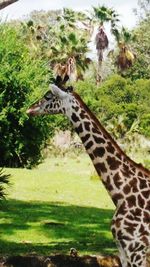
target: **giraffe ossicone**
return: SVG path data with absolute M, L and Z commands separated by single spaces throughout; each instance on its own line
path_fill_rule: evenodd
M 81 139 L 86 150 L 90 157 L 97 172 L 101 177 L 103 183 L 116 206 L 116 210 L 112 222 L 112 233 L 117 242 L 120 253 L 120 256 L 122 267 L 146 267 L 146 252 L 150 247 L 150 171 L 141 165 L 134 162 L 125 154 L 114 140 L 83 101 L 77 93 L 73 92 L 69 92 L 64 88 L 62 89 L 55 85 L 51 85 L 51 90 L 47 92 L 43 98 L 31 106 L 27 112 L 29 115 L 54 114 L 63 114 L 67 116 Z

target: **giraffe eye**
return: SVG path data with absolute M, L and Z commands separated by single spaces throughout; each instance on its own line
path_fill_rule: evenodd
M 49 96 L 45 96 L 45 99 L 48 100 L 50 99 Z
M 49 90 L 45 95 L 46 96 L 44 96 L 47 101 L 51 99 L 53 95 Z

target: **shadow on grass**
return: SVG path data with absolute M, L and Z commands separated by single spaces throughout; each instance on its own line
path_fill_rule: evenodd
M 28 202 L 12 200 L 1 203 L 0 210 L 0 254 L 5 255 L 35 252 L 39 254 L 47 254 L 59 252 L 60 253 L 69 251 L 71 247 L 75 247 L 81 253 L 98 253 L 107 254 L 116 251 L 116 247 L 111 235 L 110 228 L 111 221 L 114 211 L 95 208 L 93 207 L 84 207 L 71 205 L 63 203 L 43 202 Z M 39 241 L 32 241 L 31 243 L 27 243 L 15 238 L 20 232 L 25 231 L 29 237 L 28 230 L 31 234 L 33 229 L 39 237 Z

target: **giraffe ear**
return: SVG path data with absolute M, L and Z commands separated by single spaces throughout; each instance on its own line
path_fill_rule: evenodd
M 57 86 L 55 84 L 51 84 L 51 86 L 50 84 L 51 90 L 53 94 L 61 99 L 65 98 L 66 96 L 67 98 L 67 93 L 62 90 Z

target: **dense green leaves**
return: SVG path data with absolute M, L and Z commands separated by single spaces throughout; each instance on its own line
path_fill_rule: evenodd
M 125 77 L 130 77 L 135 80 L 136 79 L 142 78 L 149 79 L 150 77 L 150 38 L 149 40 L 150 32 L 150 26 L 149 28 L 150 22 L 150 16 L 147 17 L 139 23 L 139 25 L 135 28 L 133 32 L 134 36 L 134 39 L 132 43 L 131 42 L 132 48 L 136 56 L 136 59 L 132 67 L 126 72 Z
M 150 107 L 149 103 L 150 95 L 150 80 L 145 80 L 141 79 L 134 82 L 129 79 L 126 79 L 118 75 L 114 75 L 106 81 L 99 87 L 94 87 L 92 83 L 88 82 L 78 82 L 77 87 L 78 90 L 85 100 L 85 101 L 101 120 L 103 123 L 107 124 L 109 120 L 123 116 L 125 120 L 126 131 L 130 129 L 131 126 L 136 119 L 139 119 L 141 127 L 140 132 L 146 134 L 144 135 L 149 136 L 149 123 Z
M 44 90 L 46 90 L 51 76 L 47 69 L 42 66 L 44 64 L 39 60 L 33 60 L 19 35 L 17 31 L 10 27 L 5 25 L 0 25 L 0 34 L 3 42 L 0 42 L 0 166 L 25 166 L 37 163 L 41 156 L 41 149 L 43 146 L 48 135 L 49 128 L 48 127 L 48 123 L 46 118 L 39 118 L 35 119 L 29 118 L 26 114 L 26 110 L 29 104 L 41 95 Z

